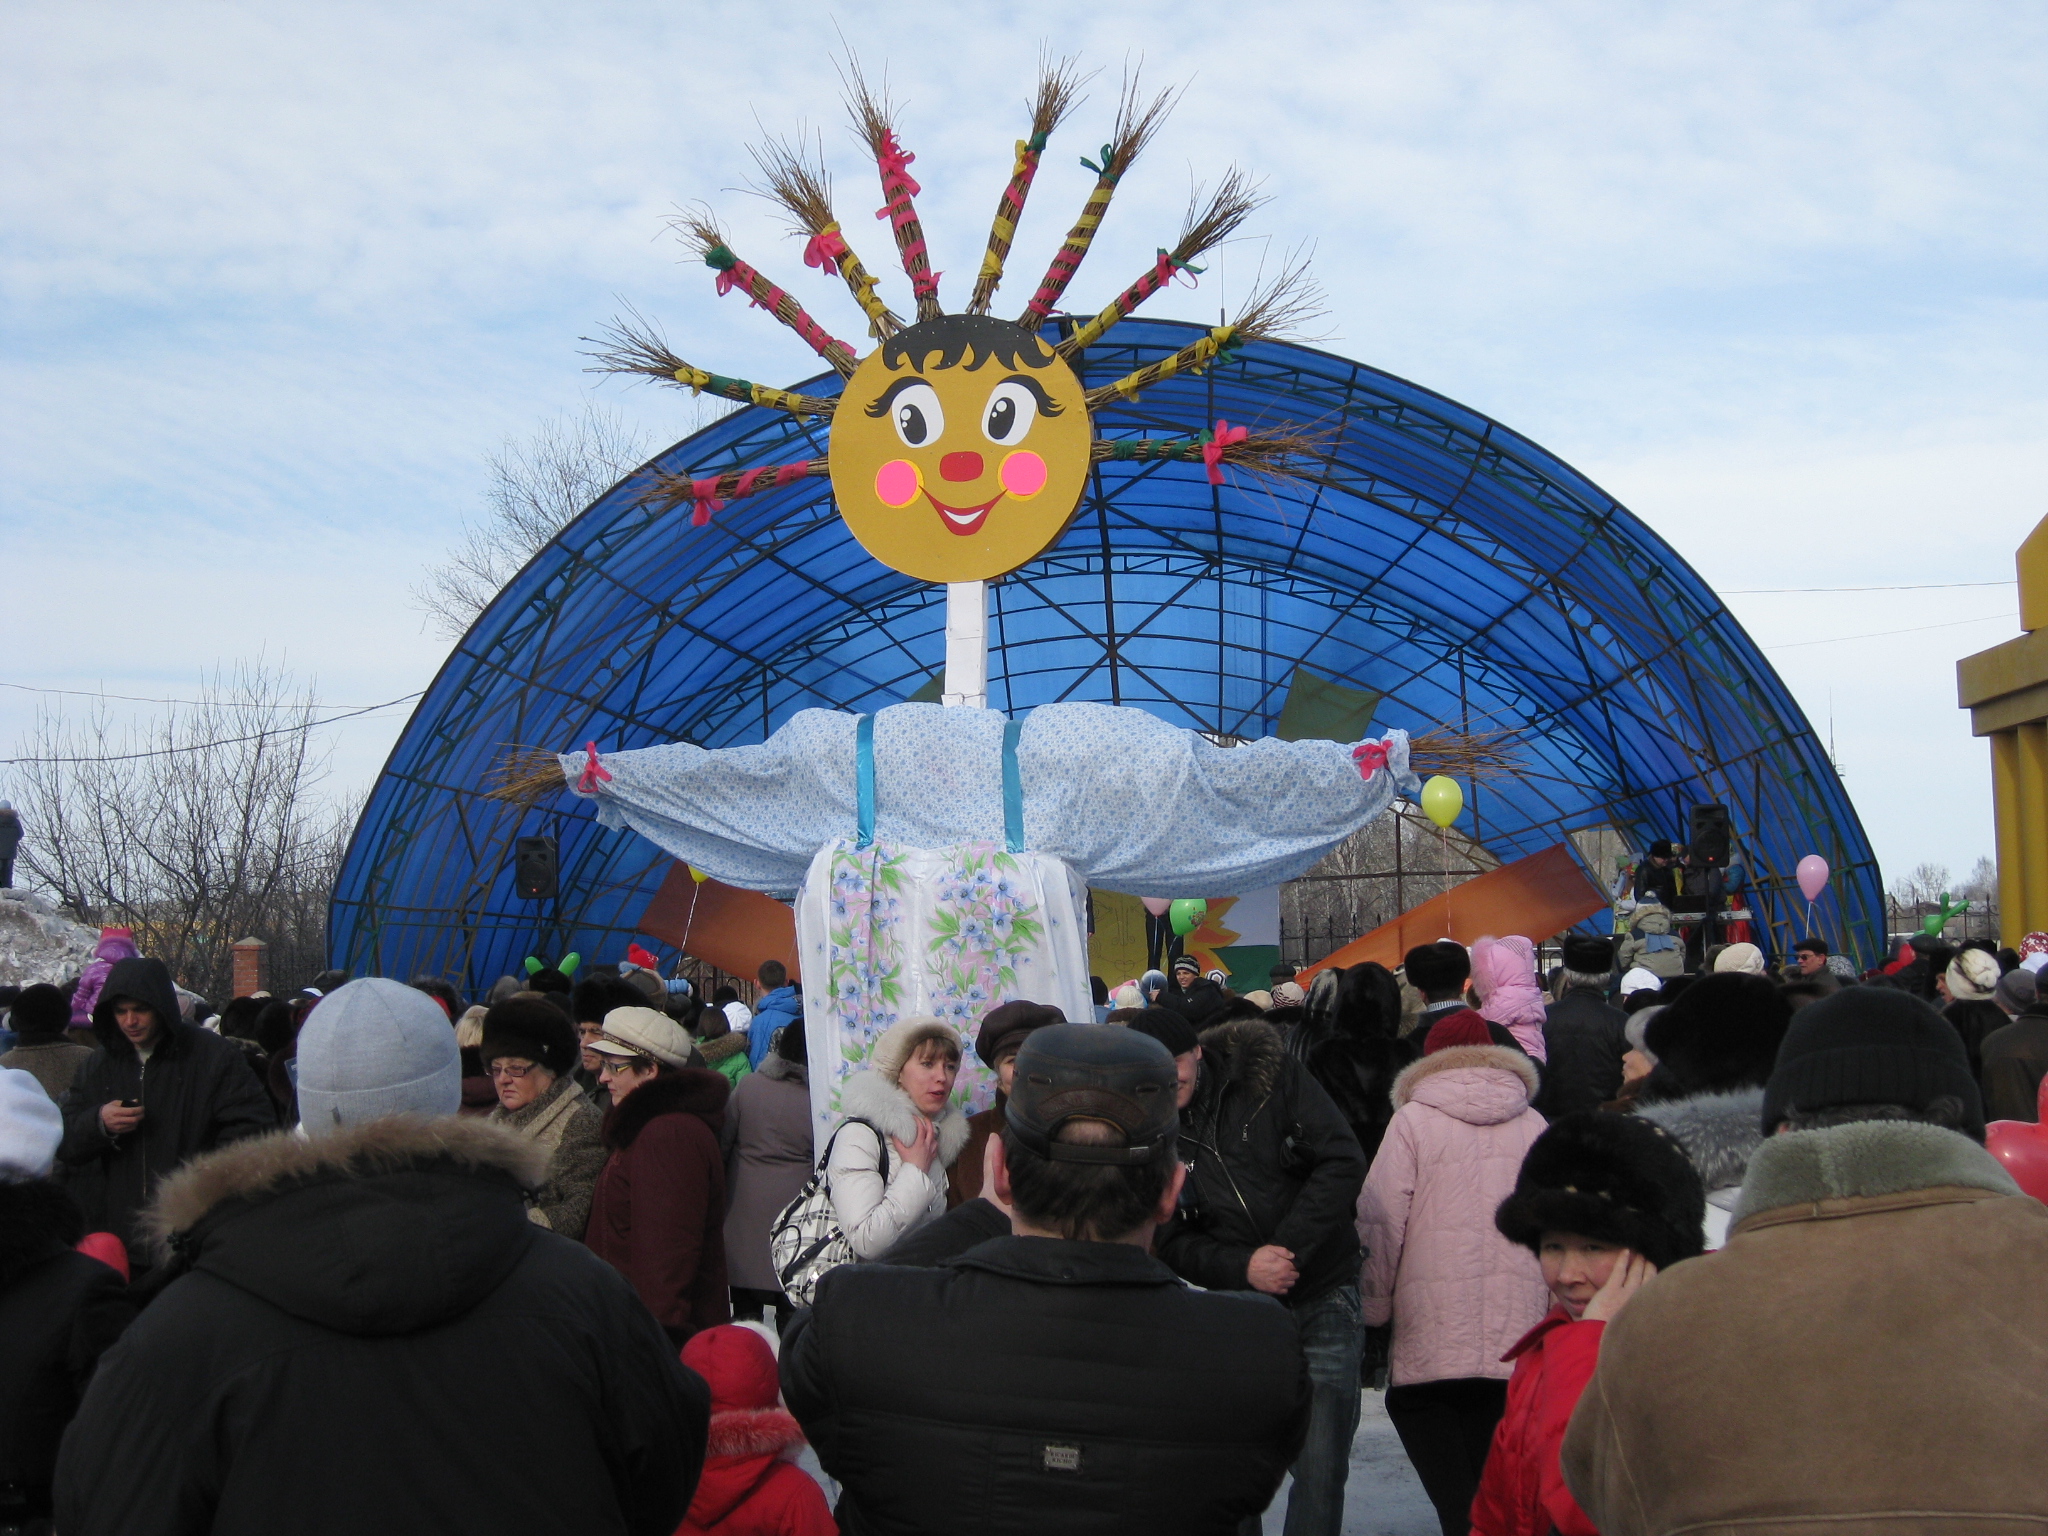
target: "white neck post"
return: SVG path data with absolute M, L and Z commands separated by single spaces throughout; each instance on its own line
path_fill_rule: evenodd
M 987 582 L 981 580 L 946 584 L 947 601 L 945 667 L 941 701 L 944 705 L 977 708 L 987 708 L 988 651 L 987 646 Z

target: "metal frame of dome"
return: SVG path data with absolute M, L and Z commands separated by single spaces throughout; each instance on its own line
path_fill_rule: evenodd
M 1214 488 L 1199 463 L 1099 462 L 1076 518 L 1050 552 L 993 586 L 990 619 L 990 706 L 1012 713 L 1070 698 L 1131 705 L 1227 741 L 1273 730 L 1295 667 L 1382 696 L 1377 725 L 1515 731 L 1524 763 L 1511 780 L 1470 787 L 1462 829 L 1507 860 L 1594 826 L 1617 826 L 1635 841 L 1682 834 L 1689 803 L 1727 805 L 1770 943 L 1783 953 L 1806 927 L 1793 873 L 1800 856 L 1819 851 L 1835 871 L 1820 926 L 1874 959 L 1885 941 L 1876 858 L 1827 754 L 1784 684 L 1717 596 L 1659 536 L 1567 464 L 1477 412 L 1368 366 L 1298 345 L 1261 341 L 1197 378 L 1177 378 L 1097 417 L 1103 436 L 1188 435 L 1214 423 L 1309 426 L 1328 434 L 1321 474 L 1294 482 L 1233 475 Z M 835 514 L 828 481 L 812 478 L 729 505 L 705 528 L 646 498 L 655 473 L 701 477 L 741 465 L 824 456 L 826 425 L 746 406 L 677 444 L 595 502 L 516 575 L 454 650 L 403 731 L 359 821 L 329 913 L 330 960 L 358 974 L 436 972 L 482 986 L 530 953 L 620 954 L 673 860 L 632 832 L 599 827 L 587 803 L 568 797 L 529 811 L 487 797 L 493 768 L 511 744 L 626 749 L 681 739 L 713 748 L 753 742 L 805 707 L 871 710 L 913 695 L 943 668 L 945 594 L 871 560 Z M 1090 388 L 1173 351 L 1206 328 L 1134 318 L 1074 360 Z M 562 894 L 546 905 L 514 897 L 512 841 L 543 831 L 559 838 Z M 828 373 L 798 387 L 831 396 L 842 381 Z

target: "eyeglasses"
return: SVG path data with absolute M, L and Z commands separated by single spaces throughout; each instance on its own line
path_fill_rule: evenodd
M 627 1072 L 638 1075 L 647 1070 L 648 1064 L 638 1058 L 622 1058 L 607 1056 L 601 1061 L 597 1070 L 600 1077 Z
M 487 1075 L 494 1079 L 502 1076 L 516 1080 L 523 1079 L 535 1069 L 536 1064 L 531 1062 L 516 1062 L 501 1058 L 493 1061 L 487 1068 Z

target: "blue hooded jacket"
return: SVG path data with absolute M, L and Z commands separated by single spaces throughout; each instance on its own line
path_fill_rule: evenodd
M 802 1001 L 798 988 L 793 983 L 767 993 L 756 1002 L 748 1033 L 748 1052 L 751 1069 L 758 1070 L 769 1051 L 777 1031 L 784 1026 L 802 1020 Z

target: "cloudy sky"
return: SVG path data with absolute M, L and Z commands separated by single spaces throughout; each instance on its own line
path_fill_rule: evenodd
M 1180 108 L 1116 206 L 1095 269 L 1133 267 L 1201 179 L 1235 160 L 1267 176 L 1274 200 L 1257 223 L 1280 246 L 1313 242 L 1336 349 L 1444 392 L 1542 442 L 1647 519 L 1729 597 L 1836 750 L 1888 873 L 1933 859 L 1961 873 L 1991 846 L 1987 757 L 1955 707 L 1953 659 L 2016 633 L 2011 585 L 1787 593 L 1759 589 L 2009 582 L 2014 544 L 2048 511 L 2042 270 L 2048 9 L 2006 4 L 1258 4 L 712 6 L 705 4 L 10 4 L 0 23 L 0 529 L 8 684 L 182 697 L 208 669 L 258 655 L 288 664 L 337 704 L 373 704 L 424 687 L 444 651 L 409 592 L 480 508 L 489 453 L 596 399 L 664 443 L 689 427 L 685 399 L 586 376 L 577 340 L 630 300 L 723 369 L 780 382 L 815 370 L 801 343 L 714 297 L 661 227 L 677 203 L 707 198 L 750 250 L 778 250 L 779 225 L 738 187 L 760 131 L 820 127 L 847 189 L 871 187 L 837 106 L 835 27 L 892 76 L 941 269 L 972 270 L 1041 45 L 1187 87 Z M 1110 114 L 1106 77 L 1047 161 L 1021 247 L 1049 249 Z M 400 708 L 330 727 L 337 789 L 367 784 L 403 722 Z M 54 695 L 0 688 L 0 743 L 16 740 Z M 1249 276 L 1263 246 L 1236 245 L 1206 282 L 1205 306 Z

